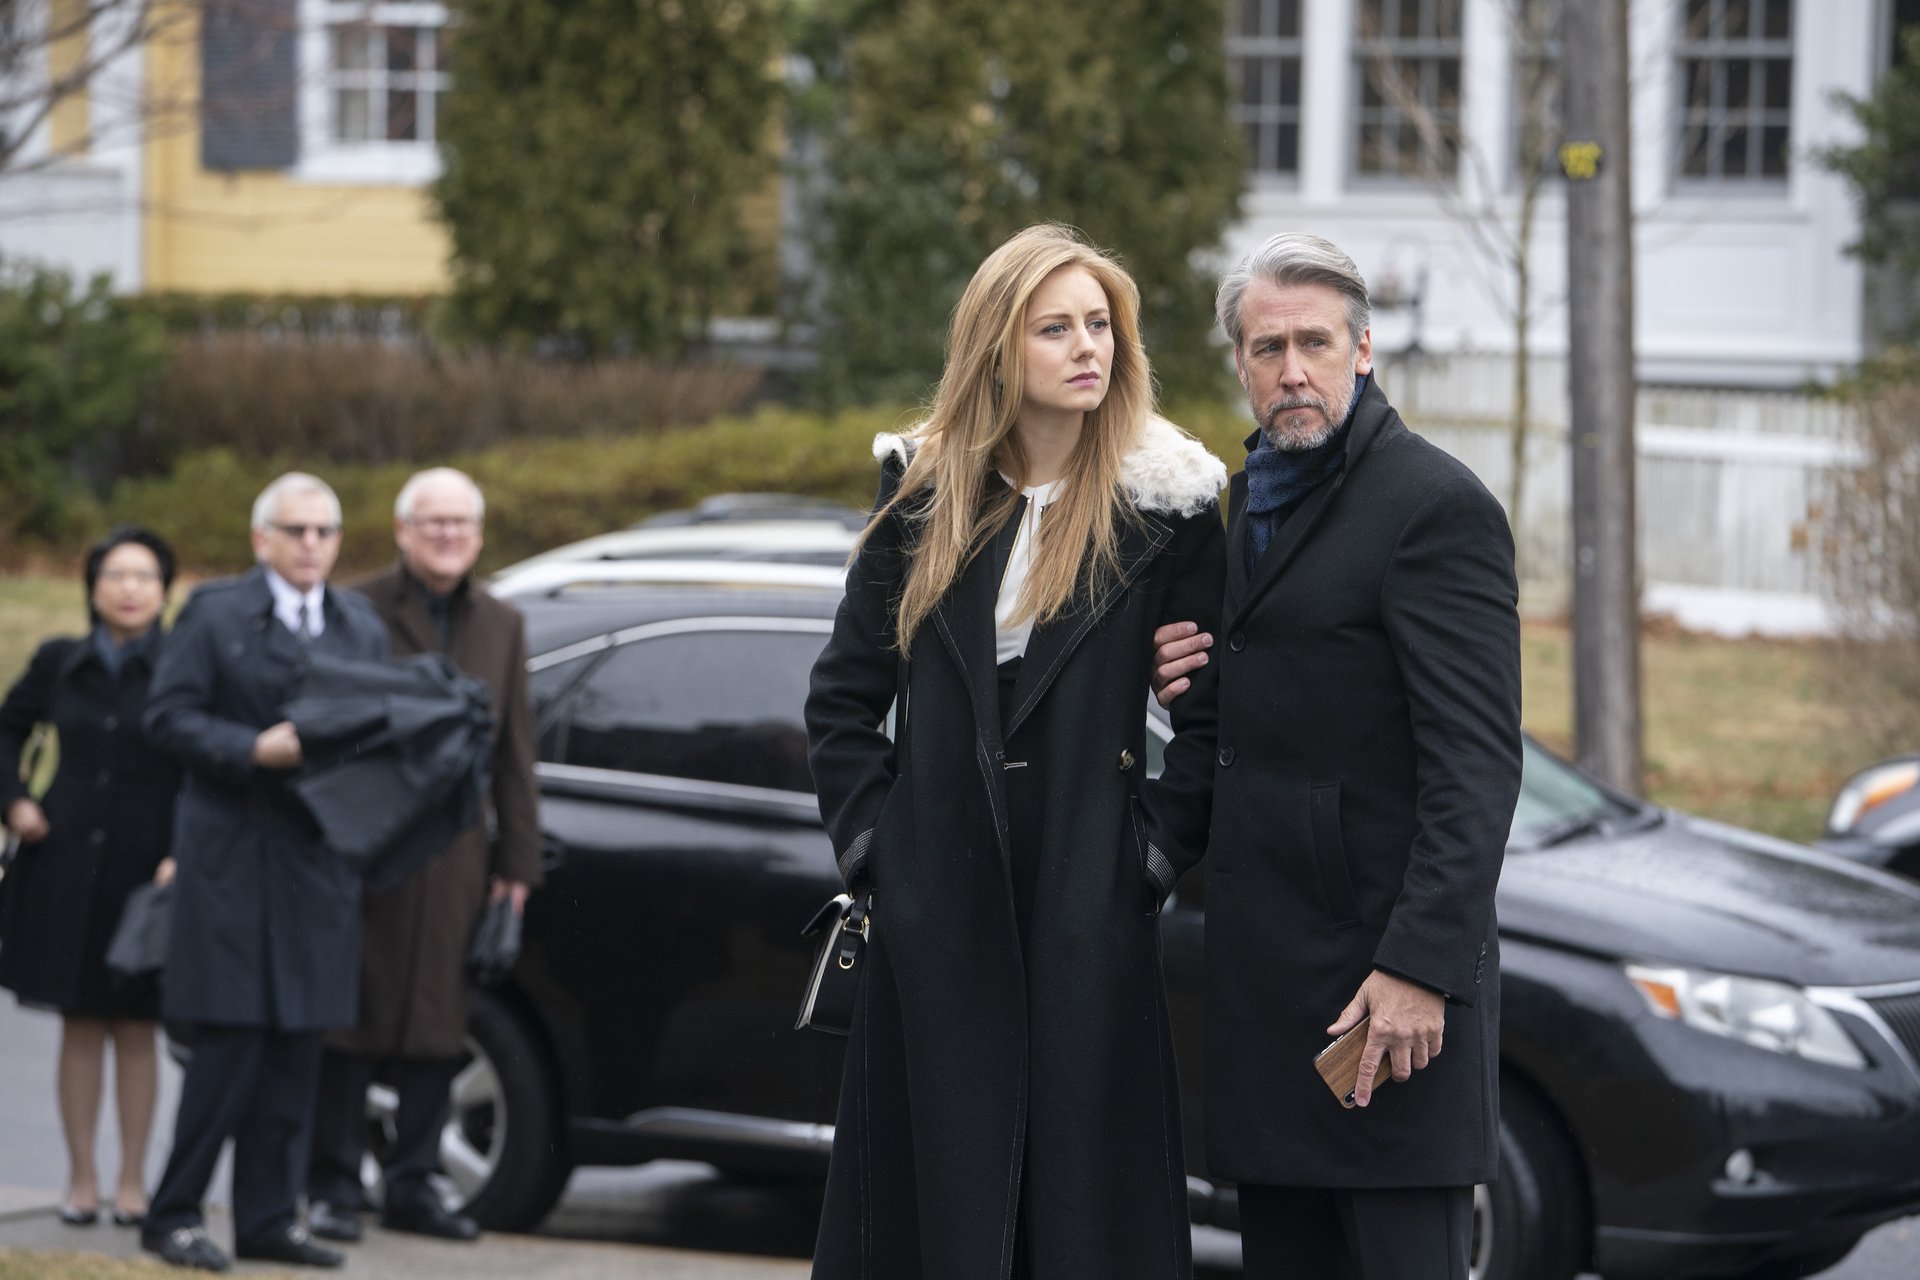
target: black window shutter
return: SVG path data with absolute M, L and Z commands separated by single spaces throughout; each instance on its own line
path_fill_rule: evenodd
M 201 150 L 203 167 L 210 170 L 281 170 L 295 165 L 299 155 L 297 42 L 298 34 L 297 0 L 206 0 L 202 7 L 201 48 Z

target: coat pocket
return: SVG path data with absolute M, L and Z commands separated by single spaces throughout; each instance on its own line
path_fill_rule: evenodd
M 1347 927 L 1360 921 L 1346 857 L 1340 815 L 1340 784 L 1314 784 L 1310 790 L 1310 807 L 1315 863 L 1329 917 L 1336 927 Z

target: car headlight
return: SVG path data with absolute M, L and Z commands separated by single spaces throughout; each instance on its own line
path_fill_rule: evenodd
M 1868 1065 L 1865 1056 L 1832 1012 L 1816 1004 L 1799 988 L 1770 980 L 1673 968 L 1660 968 L 1627 964 L 1624 973 L 1658 1016 L 1762 1048 L 1836 1066 L 1863 1069 Z
M 1847 834 L 1864 815 L 1920 785 L 1920 762 L 1909 761 L 1890 762 L 1869 768 L 1849 779 L 1837 796 L 1827 819 L 1828 834 Z

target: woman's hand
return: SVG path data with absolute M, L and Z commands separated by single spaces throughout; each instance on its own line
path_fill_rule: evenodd
M 153 878 L 153 883 L 160 886 L 165 886 L 174 880 L 177 869 L 175 859 L 168 857 L 160 862 L 156 868 Z
M 23 797 L 14 801 L 7 810 L 6 825 L 19 835 L 23 844 L 36 844 L 45 839 L 50 832 L 50 826 L 41 807 L 31 798 Z
M 1151 679 L 1154 694 L 1163 708 L 1169 708 L 1177 697 L 1192 686 L 1187 674 L 1208 663 L 1206 649 L 1212 647 L 1212 634 L 1201 632 L 1196 623 L 1185 621 L 1165 625 L 1157 629 L 1153 638 L 1156 649 L 1153 660 L 1154 668 Z

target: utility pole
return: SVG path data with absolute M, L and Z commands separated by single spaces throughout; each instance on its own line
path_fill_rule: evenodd
M 1606 782 L 1637 796 L 1643 789 L 1635 484 L 1632 207 L 1630 189 L 1627 0 L 1577 0 L 1563 5 L 1565 134 L 1560 156 L 1566 182 L 1569 291 L 1570 428 L 1573 510 L 1573 589 L 1574 723 L 1578 764 Z

